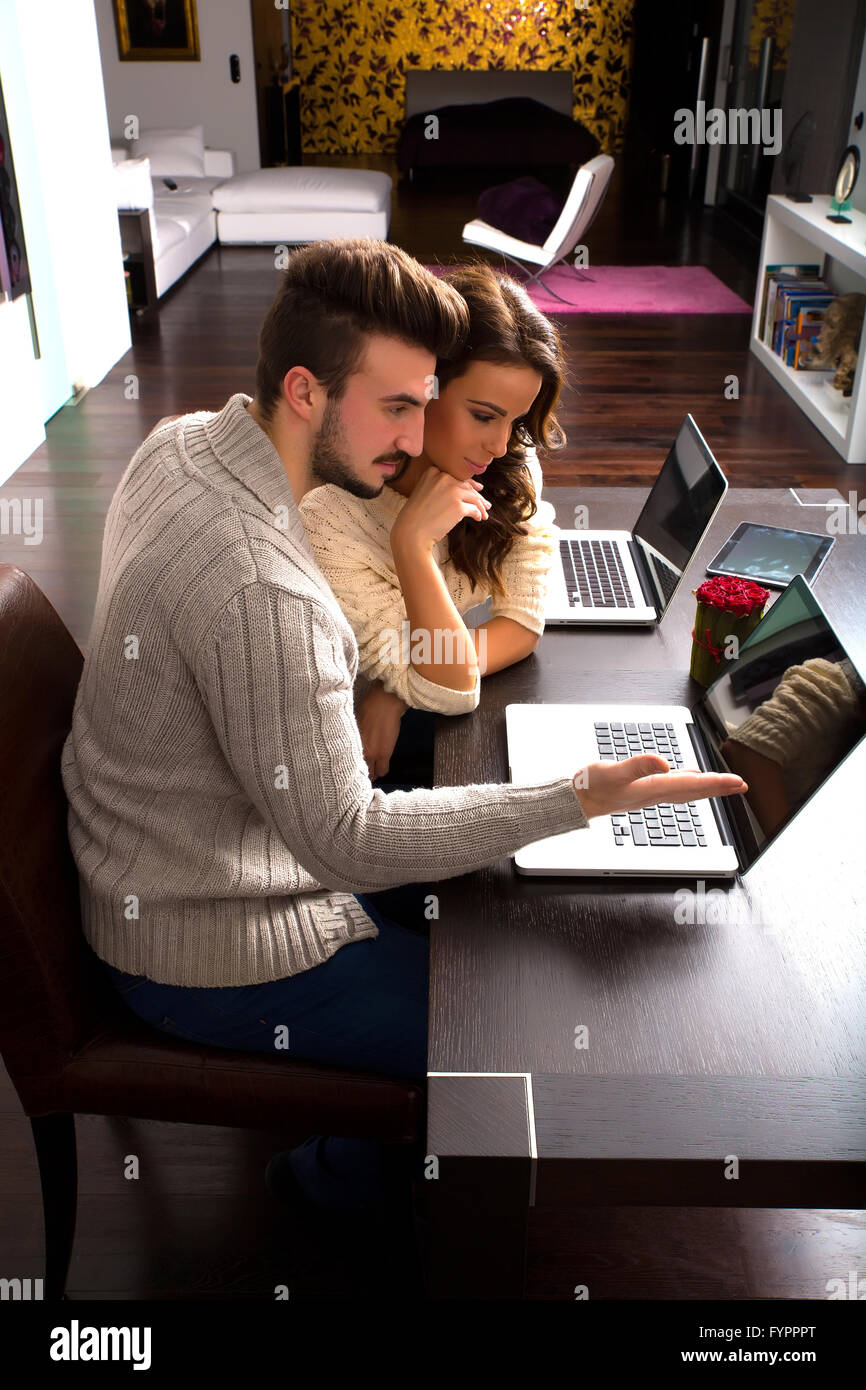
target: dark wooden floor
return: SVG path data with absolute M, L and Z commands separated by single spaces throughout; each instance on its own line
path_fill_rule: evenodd
M 84 1116 L 77 1119 L 80 1177 L 78 1226 L 68 1288 L 71 1299 L 273 1300 L 276 1285 L 288 1285 L 291 1300 L 405 1300 L 418 1293 L 416 1262 L 404 1231 L 383 1229 L 361 1218 L 347 1220 L 343 1235 L 302 1232 L 266 1192 L 262 1176 L 269 1156 L 284 1146 L 279 1136 L 206 1127 Z M 853 1211 L 603 1207 L 576 1216 L 536 1207 L 530 1211 L 527 1297 L 533 1300 L 573 1301 L 576 1284 L 587 1284 L 591 1300 L 683 1300 L 826 1299 L 828 1279 L 843 1278 L 866 1263 L 866 1213 Z M 4 1070 L 0 1069 L 0 1247 L 3 1277 L 42 1277 L 40 1184 L 28 1126 Z M 133 1153 L 140 1159 L 140 1179 L 124 1178 L 125 1160 Z
M 270 1299 L 277 1283 L 289 1284 L 292 1299 L 395 1298 L 412 1292 L 409 1255 L 401 1236 L 348 1222 L 343 1242 L 302 1236 L 264 1191 L 262 1170 L 281 1138 L 219 1129 L 84 1117 L 78 1119 L 81 1199 L 69 1290 L 76 1299 Z M 6 484 L 0 495 L 45 498 L 45 541 L 34 548 L 3 535 L 2 556 L 33 574 L 82 646 L 86 643 L 97 585 L 103 522 L 108 503 L 129 458 L 158 417 L 194 409 L 218 409 L 235 390 L 253 391 L 256 333 L 277 285 L 272 253 L 266 248 L 214 248 L 166 297 L 153 321 L 135 323 L 133 350 L 76 406 L 66 406 L 47 425 L 47 442 Z M 561 409 L 569 448 L 544 468 L 550 484 L 650 483 L 686 411 L 691 411 L 734 485 L 858 488 L 863 471 L 847 467 L 748 351 L 748 316 L 559 317 L 574 380 Z M 866 1219 L 858 1212 L 601 1208 L 573 1218 L 536 1208 L 530 1216 L 529 1297 L 572 1301 L 575 1284 L 587 1283 L 592 1299 L 821 1299 L 828 1281 L 865 1265 Z M 702 264 L 751 302 L 759 247 L 717 214 L 670 204 L 620 168 L 588 241 L 595 264 Z M 5 1071 L 0 1070 L 0 1244 L 4 1277 L 42 1275 L 39 1185 L 28 1125 Z M 461 259 L 460 230 L 485 182 L 474 179 L 448 189 L 397 188 L 391 238 L 424 261 L 452 262 Z M 141 1178 L 133 1183 L 123 1177 L 123 1159 L 132 1152 L 141 1158 Z M 732 372 L 740 378 L 740 400 L 725 401 L 722 382 Z M 388 159 L 356 161 L 393 170 Z M 139 395 L 128 399 L 131 375 Z
M 543 464 L 550 485 L 650 484 L 687 410 L 693 415 L 733 486 L 800 486 L 863 490 L 866 472 L 843 461 L 748 350 L 749 315 L 558 316 L 573 384 L 565 393 L 560 414 L 569 441 L 566 449 Z M 15 537 L 2 537 L 3 556 L 28 569 L 55 605 L 82 646 L 86 641 L 96 592 L 103 518 L 117 481 L 140 442 L 160 416 L 196 409 L 218 409 L 235 390 L 253 392 L 257 333 L 278 284 L 272 248 L 215 247 L 166 295 L 152 321 L 135 321 L 133 348 L 78 405 L 67 405 L 48 422 L 46 443 L 8 480 L 0 496 L 43 496 L 47 542 L 36 548 Z M 609 194 L 588 238 L 591 261 L 598 264 L 702 264 L 751 303 L 759 247 L 720 212 L 671 202 L 618 166 Z M 464 254 L 459 232 L 475 213 L 478 190 L 498 175 L 465 175 L 451 187 L 413 188 L 400 184 L 388 157 L 369 157 L 356 163 L 388 168 L 396 178 L 392 239 L 426 262 L 454 263 Z M 739 379 L 740 399 L 725 400 L 724 381 L 733 372 Z

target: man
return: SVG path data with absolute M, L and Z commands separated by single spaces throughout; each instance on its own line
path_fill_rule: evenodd
M 90 642 L 63 761 L 71 846 L 80 872 L 84 933 L 130 1007 L 154 1026 L 183 1037 L 394 1075 L 426 1078 L 427 950 L 423 921 L 395 924 L 366 896 L 398 884 L 433 881 L 471 871 L 536 839 L 585 826 L 592 815 L 742 790 L 741 779 L 697 774 L 657 775 L 668 766 L 652 756 L 592 766 L 576 785 L 577 768 L 530 787 L 489 785 L 385 793 L 371 786 L 352 705 L 358 655 L 354 635 L 313 557 L 297 507 L 307 490 L 331 482 L 364 497 L 376 496 L 398 461 L 422 452 L 424 410 L 437 360 L 457 353 L 469 323 L 462 298 L 395 246 L 366 239 L 308 245 L 293 255 L 260 334 L 255 398 L 234 394 L 221 411 L 189 414 L 156 429 L 136 453 L 118 485 L 106 521 L 100 582 Z M 310 1196 L 323 1202 L 353 1201 L 352 1180 L 377 1189 L 376 1155 L 371 1145 L 316 1138 L 293 1153 L 292 1170 Z M 477 485 L 439 476 L 454 516 L 485 515 Z

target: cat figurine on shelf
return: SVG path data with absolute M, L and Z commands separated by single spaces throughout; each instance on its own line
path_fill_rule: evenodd
M 847 397 L 851 396 L 857 364 L 859 344 L 866 305 L 866 295 L 855 293 L 839 295 L 828 307 L 814 348 L 807 361 L 808 368 L 822 367 L 835 370 L 833 385 Z

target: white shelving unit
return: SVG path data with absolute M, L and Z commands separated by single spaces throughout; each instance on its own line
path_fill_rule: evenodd
M 854 273 L 857 291 L 866 293 L 866 214 L 853 209 L 849 213 L 851 224 L 829 222 L 830 196 L 815 196 L 811 204 L 798 204 L 773 194 L 767 201 L 750 347 L 752 351 L 849 464 L 866 464 L 866 397 L 863 390 L 866 335 L 861 343 L 851 397 L 845 398 L 832 384 L 834 373 L 794 371 L 760 339 L 759 322 L 765 269 L 768 264 L 819 263 L 824 278 L 834 285 L 833 267 L 828 267 L 826 258 Z M 856 288 L 847 274 L 841 293 Z

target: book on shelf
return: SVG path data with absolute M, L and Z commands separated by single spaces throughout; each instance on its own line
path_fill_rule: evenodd
M 785 331 L 795 326 L 797 315 L 803 308 L 819 307 L 826 308 L 836 296 L 834 292 L 826 288 L 822 290 L 811 292 L 792 285 L 779 289 L 773 305 L 773 319 L 769 327 L 769 336 L 766 344 L 778 355 L 783 355 Z
M 781 286 L 786 286 L 827 292 L 828 288 L 824 281 L 820 279 L 820 266 L 814 263 L 799 265 L 794 264 L 782 265 L 771 264 L 765 267 L 761 310 L 758 321 L 761 340 L 772 347 L 774 325 L 778 317 L 776 310 L 776 298 Z
M 825 305 L 836 296 L 826 285 L 815 283 L 810 286 L 800 280 L 777 284 L 771 300 L 766 343 L 778 352 L 778 342 L 779 324 L 787 320 L 794 320 L 799 307 L 811 303 Z
M 798 290 L 788 289 L 779 293 L 776 301 L 778 317 L 775 323 L 772 347 L 788 366 L 794 366 L 794 341 L 797 330 L 797 319 L 803 309 L 818 308 L 825 310 L 835 297 L 832 292 L 820 294 L 805 294 Z
M 802 371 L 827 371 L 826 366 L 813 364 L 809 361 L 821 330 L 826 312 L 826 307 L 812 307 L 803 309 L 798 313 L 793 363 L 794 369 Z
M 817 278 L 820 273 L 820 265 L 812 263 L 799 265 L 795 264 L 768 264 L 764 269 L 761 308 L 758 321 L 762 339 L 765 339 L 765 331 L 767 324 L 767 315 L 768 295 L 771 279 L 783 276 L 789 276 L 805 278 Z

